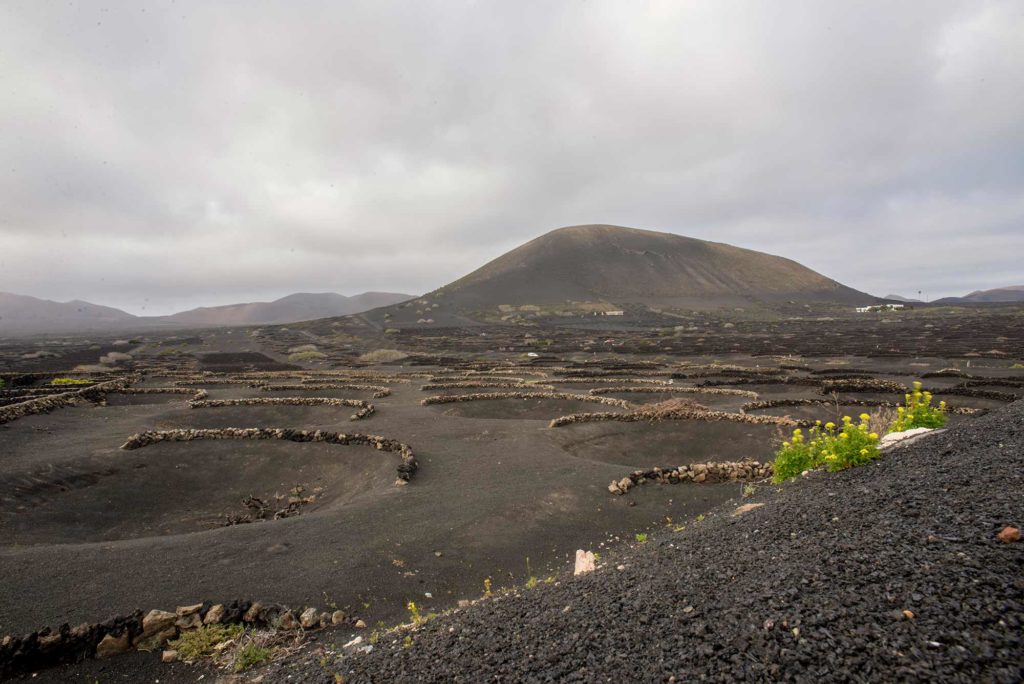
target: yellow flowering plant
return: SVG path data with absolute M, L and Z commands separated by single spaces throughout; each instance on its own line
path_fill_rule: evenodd
M 776 454 L 774 465 L 774 481 L 778 483 L 792 478 L 806 470 L 824 465 L 832 472 L 867 463 L 879 457 L 878 434 L 869 430 L 870 415 L 861 413 L 856 424 L 850 416 L 843 417 L 841 427 L 831 422 L 823 424 L 819 420 L 808 431 L 806 437 L 801 429 L 795 429 L 790 439 L 784 442 Z
M 913 384 L 913 390 L 905 395 L 905 405 L 897 408 L 897 417 L 890 429 L 891 432 L 899 432 L 915 428 L 939 428 L 944 426 L 947 421 L 946 403 L 942 400 L 937 407 L 931 405 L 934 398 L 930 392 L 922 391 L 922 383 L 916 380 Z

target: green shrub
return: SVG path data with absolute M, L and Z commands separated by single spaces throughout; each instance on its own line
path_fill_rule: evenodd
M 269 648 L 260 645 L 253 641 L 249 641 L 239 649 L 234 662 L 233 667 L 234 672 L 239 673 L 251 667 L 259 665 L 270 661 L 273 656 L 273 651 Z
M 810 428 L 806 437 L 801 429 L 795 429 L 789 441 L 784 442 L 775 455 L 773 481 L 779 483 L 794 477 L 807 470 L 824 465 L 832 472 L 867 463 L 879 457 L 878 434 L 869 431 L 870 415 L 861 413 L 859 423 L 854 423 L 851 417 L 844 415 L 841 428 L 830 422 L 822 425 L 820 421 Z
M 937 408 L 930 405 L 933 399 L 932 393 L 921 390 L 922 383 L 918 381 L 913 383 L 913 390 L 905 395 L 905 405 L 897 408 L 897 417 L 890 428 L 890 432 L 899 432 L 915 428 L 941 428 L 947 423 L 946 405 L 944 401 L 940 402 Z
M 177 651 L 182 660 L 191 662 L 213 655 L 217 646 L 240 636 L 244 631 L 242 626 L 236 625 L 212 624 L 190 631 L 183 632 L 178 638 L 169 642 L 169 647 Z
M 292 353 L 287 357 L 290 362 L 298 362 L 318 360 L 327 358 L 327 355 L 321 352 L 315 351 L 302 351 L 298 352 Z
M 50 385 L 53 386 L 62 386 L 85 385 L 91 384 L 94 382 L 89 379 L 74 378 L 68 377 L 59 377 L 51 380 Z

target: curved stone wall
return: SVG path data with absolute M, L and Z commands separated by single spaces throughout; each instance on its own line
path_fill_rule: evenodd
M 117 392 L 131 384 L 137 378 L 128 376 L 100 383 L 81 389 L 41 397 L 18 403 L 0 407 L 0 425 L 25 416 L 49 412 L 61 408 L 73 406 L 86 402 L 102 403 L 106 393 Z
M 336 406 L 355 407 L 360 409 L 349 418 L 353 420 L 359 420 L 367 417 L 375 412 L 375 407 L 366 401 L 350 399 L 319 397 L 274 397 L 272 398 L 256 398 L 222 399 L 191 401 L 188 405 L 192 408 L 209 408 L 239 406 L 279 406 L 283 405 L 306 406 Z
M 382 451 L 399 454 L 402 462 L 397 468 L 399 481 L 408 482 L 418 469 L 418 463 L 411 447 L 399 441 L 376 435 L 342 433 L 318 430 L 305 430 L 286 428 L 223 428 L 221 429 L 182 429 L 140 432 L 130 436 L 121 448 L 125 450 L 132 450 L 145 447 L 155 443 L 168 441 L 177 442 L 232 439 L 247 440 L 266 440 L 273 439 L 297 442 L 322 442 L 341 445 L 368 445 Z
M 508 399 L 539 399 L 572 400 L 595 403 L 630 409 L 631 404 L 624 400 L 588 395 L 552 392 L 496 392 L 494 393 L 482 393 L 459 395 L 438 395 L 426 398 L 421 401 L 421 405 L 428 405 L 463 402 Z
M 674 411 L 670 413 L 652 411 L 643 409 L 626 413 L 584 413 L 567 415 L 552 420 L 549 426 L 554 428 L 572 424 L 607 421 L 638 422 L 654 422 L 660 420 L 679 420 L 724 421 L 762 425 L 777 425 L 787 427 L 799 427 L 811 425 L 811 421 L 798 421 L 784 417 L 753 415 L 720 411 L 692 409 L 687 408 Z

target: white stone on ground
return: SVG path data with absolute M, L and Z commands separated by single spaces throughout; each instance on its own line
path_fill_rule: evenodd
M 879 441 L 878 447 L 883 450 L 898 444 L 909 444 L 923 437 L 925 434 L 942 432 L 942 430 L 921 427 L 899 432 L 889 433 L 883 436 Z

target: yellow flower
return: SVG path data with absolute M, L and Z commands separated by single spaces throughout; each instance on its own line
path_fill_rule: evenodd
M 848 434 L 844 432 L 845 433 L 842 433 L 838 436 L 842 439 L 848 439 L 849 435 Z
M 877 433 L 873 432 L 868 435 L 870 439 L 874 440 L 878 440 L 879 439 L 879 435 Z
M 861 421 L 866 422 L 870 420 L 870 415 L 866 413 L 862 413 L 859 417 Z
M 835 424 L 833 422 L 830 422 L 826 423 L 825 428 L 828 430 L 832 430 L 835 428 Z

